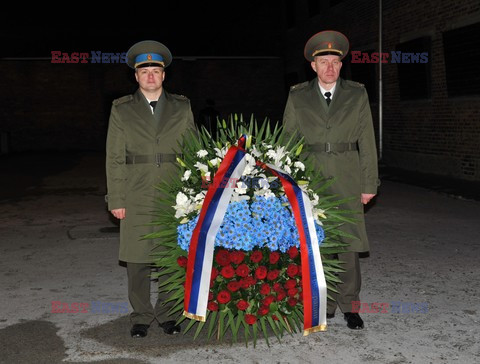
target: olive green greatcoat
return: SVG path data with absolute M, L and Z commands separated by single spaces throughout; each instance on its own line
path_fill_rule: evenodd
M 107 199 L 109 210 L 121 208 L 126 208 L 126 217 L 120 222 L 120 238 L 119 259 L 126 262 L 137 263 L 152 263 L 151 255 L 155 246 L 154 239 L 141 240 L 141 237 L 154 231 L 154 227 L 146 225 L 153 221 L 154 199 L 158 193 L 154 187 L 163 179 L 168 178 L 176 171 L 175 164 L 171 162 L 158 164 L 152 163 L 126 164 L 126 156 L 151 155 L 152 157 L 157 153 L 172 154 L 179 150 L 178 146 L 188 129 L 195 129 L 191 107 L 189 99 L 183 96 L 167 93 L 164 88 L 153 114 L 147 101 L 139 89 L 135 94 L 122 97 L 113 101 L 109 122 L 106 146 Z
M 341 207 L 360 212 L 354 216 L 360 220 L 355 224 L 344 224 L 343 230 L 359 238 L 349 239 L 350 251 L 361 252 L 370 250 L 364 222 L 363 206 L 360 199 L 361 193 L 376 194 L 379 183 L 378 177 L 377 154 L 372 118 L 367 93 L 363 85 L 355 82 L 338 79 L 332 100 L 329 107 L 320 91 L 317 78 L 291 87 L 285 109 L 283 120 L 285 129 L 290 133 L 298 132 L 305 137 L 306 144 L 312 145 L 311 149 L 317 150 L 326 143 L 357 143 L 358 151 L 335 152 L 313 151 L 319 172 L 327 178 L 335 178 L 334 182 L 327 193 L 338 194 L 340 198 L 356 197 L 353 201 L 345 204 Z

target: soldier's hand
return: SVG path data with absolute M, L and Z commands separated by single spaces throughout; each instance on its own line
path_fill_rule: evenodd
M 111 212 L 113 215 L 115 217 L 121 220 L 122 219 L 124 219 L 126 214 L 125 212 L 125 208 L 118 208 L 120 209 L 115 209 L 111 210 Z
M 370 201 L 376 194 L 366 194 L 362 193 L 361 196 L 361 200 L 362 204 L 368 204 Z

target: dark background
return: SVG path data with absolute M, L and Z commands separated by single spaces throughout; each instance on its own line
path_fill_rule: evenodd
M 51 64 L 51 52 L 126 52 L 137 40 L 154 39 L 167 45 L 174 56 L 173 64 L 167 68 L 166 90 L 188 96 L 196 118 L 209 97 L 224 119 L 233 113 L 280 122 L 290 86 L 315 77 L 303 55 L 304 44 L 315 32 L 335 28 L 348 36 L 352 50 L 370 53 L 380 51 L 379 23 L 382 22 L 382 51 L 428 52 L 428 64 L 382 64 L 382 95 L 379 90 L 380 64 L 352 64 L 348 55 L 344 60 L 342 77 L 364 83 L 369 94 L 377 140 L 381 168 L 406 175 L 420 174 L 449 179 L 459 186 L 466 182 L 478 184 L 480 179 L 480 72 L 475 62 L 480 54 L 480 3 L 476 0 L 447 1 L 339 0 L 281 0 L 277 1 L 217 2 L 213 1 L 194 3 L 172 2 L 132 4 L 128 7 L 115 4 L 99 10 L 100 3 L 71 3 L 60 6 L 45 4 L 13 4 L 11 9 L 1 13 L 0 39 L 0 163 L 19 153 L 90 151 L 103 153 L 111 101 L 136 90 L 133 71 L 124 64 Z

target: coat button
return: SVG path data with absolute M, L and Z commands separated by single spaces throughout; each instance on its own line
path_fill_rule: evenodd
M 331 127 L 331 125 L 327 125 L 326 128 L 326 129 L 330 129 Z

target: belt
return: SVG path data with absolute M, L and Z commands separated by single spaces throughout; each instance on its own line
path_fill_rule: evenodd
M 323 152 L 330 153 L 334 152 L 341 153 L 351 151 L 358 151 L 358 147 L 357 143 L 317 143 L 313 144 L 310 144 L 309 146 L 313 152 Z
M 176 162 L 176 154 L 156 153 L 157 154 L 145 155 L 126 155 L 126 164 L 156 164 L 158 167 L 161 163 Z

